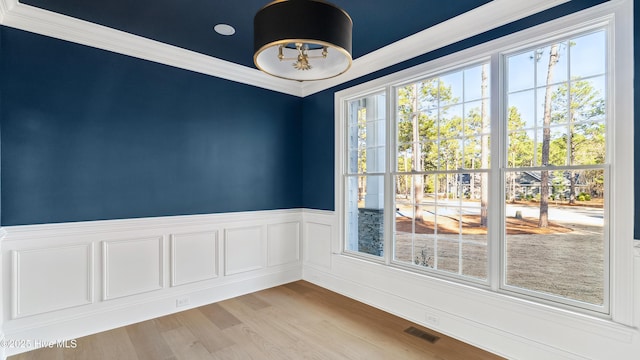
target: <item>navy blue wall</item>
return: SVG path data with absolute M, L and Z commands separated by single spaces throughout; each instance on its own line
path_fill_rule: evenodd
M 303 98 L 303 108 L 304 114 L 302 134 L 304 139 L 303 146 L 303 203 L 306 208 L 325 210 L 334 210 L 334 124 L 335 110 L 333 106 L 334 102 L 334 90 L 329 90 Z
M 1 166 L 1 224 L 7 225 L 269 209 L 302 207 L 334 210 L 334 92 L 368 81 L 597 4 L 603 0 L 573 1 L 545 12 L 443 48 L 303 99 L 297 98 L 124 56 L 6 28 L 0 28 L 1 58 L 0 106 Z M 640 135 L 640 122 L 636 120 L 635 135 Z M 636 156 L 636 169 L 640 169 L 640 156 Z M 640 206 L 636 206 L 636 219 L 640 218 Z M 640 194 L 636 194 L 636 204 L 640 204 Z
M 554 19 L 604 2 L 604 0 L 585 0 L 583 1 L 572 1 L 541 13 L 501 27 L 431 52 L 319 93 L 306 97 L 303 101 L 305 114 L 303 132 L 305 134 L 303 176 L 303 207 L 328 210 L 334 210 L 334 111 L 334 93 L 341 90 L 420 64 L 460 51 L 465 49 Z M 638 134 L 640 125 L 635 127 Z M 640 161 L 640 156 L 636 156 L 636 161 Z
M 9 225 L 271 209 L 302 207 L 301 102 L 299 98 L 21 31 L 3 27 L 0 31 L 2 50 L 1 65 L 1 225 Z

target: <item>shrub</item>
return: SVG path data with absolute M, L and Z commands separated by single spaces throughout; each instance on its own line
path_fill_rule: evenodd
M 431 256 L 429 256 L 426 249 L 422 249 L 419 255 L 416 255 L 414 262 L 417 265 L 434 268 L 433 267 L 433 260 Z
M 580 201 L 590 201 L 591 199 L 591 195 L 587 193 L 583 192 L 582 192 L 577 196 L 577 200 Z

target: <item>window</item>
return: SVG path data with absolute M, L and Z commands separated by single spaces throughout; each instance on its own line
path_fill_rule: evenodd
M 632 164 L 620 154 L 619 144 L 633 145 L 618 123 L 632 120 L 620 116 L 632 106 L 627 95 L 631 84 L 616 73 L 613 44 L 613 17 L 571 26 L 556 25 L 552 36 L 520 36 L 518 43 L 508 39 L 471 49 L 337 93 L 337 109 L 339 209 L 343 232 L 343 254 L 431 276 L 443 278 L 567 308 L 611 315 L 611 294 L 626 294 L 623 288 L 612 289 L 613 258 L 620 269 L 631 264 L 624 250 L 629 240 L 614 235 L 630 233 L 620 209 L 631 210 L 623 192 L 614 196 L 614 189 L 633 189 L 626 167 Z M 628 305 L 623 296 L 619 295 L 618 304 Z
M 524 293 L 536 293 L 546 298 L 558 297 L 569 302 L 580 302 L 591 308 L 603 307 L 607 299 L 608 277 L 605 256 L 608 252 L 608 237 L 603 223 L 608 209 L 607 195 L 610 156 L 606 152 L 608 109 L 606 58 L 607 53 L 606 30 L 597 30 L 584 34 L 580 34 L 504 56 L 506 68 L 506 135 L 504 176 L 505 200 L 503 226 L 506 230 L 504 242 L 505 274 L 504 284 L 508 288 Z
M 395 87 L 396 115 L 394 194 L 395 213 L 393 240 L 395 261 L 453 274 L 486 280 L 488 267 L 487 256 L 487 207 L 490 127 L 489 122 L 489 63 L 483 62 L 454 70 L 450 72 Z
M 347 127 L 348 140 L 347 145 L 348 151 L 345 181 L 347 192 L 346 250 L 379 257 L 384 255 L 384 206 L 386 139 L 386 111 L 385 92 L 362 97 L 348 102 Z

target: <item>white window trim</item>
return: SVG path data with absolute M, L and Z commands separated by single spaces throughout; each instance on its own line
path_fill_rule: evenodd
M 477 46 L 340 91 L 335 94 L 335 207 L 340 237 L 332 244 L 334 253 L 343 255 L 344 225 L 344 190 L 343 185 L 345 140 L 346 136 L 343 122 L 346 112 L 345 101 L 385 88 L 390 91 L 392 85 L 417 79 L 484 58 L 515 49 L 520 45 L 530 44 L 584 28 L 613 21 L 611 37 L 613 52 L 610 56 L 610 69 L 616 69 L 610 73 L 613 85 L 610 94 L 609 112 L 612 119 L 610 132 L 616 139 L 608 148 L 615 160 L 611 167 L 610 206 L 610 318 L 613 322 L 633 326 L 633 256 L 634 192 L 633 181 L 634 171 L 633 150 L 633 116 L 634 112 L 633 85 L 634 60 L 633 51 L 633 0 L 613 0 L 602 4 Z M 500 286 L 500 262 L 495 260 L 502 256 L 499 246 L 489 245 L 491 290 L 497 291 Z M 492 114 L 498 113 L 503 106 L 500 88 L 492 86 Z M 389 264 L 392 244 L 390 230 L 387 225 L 384 263 Z M 499 228 L 500 217 L 493 215 L 490 219 L 490 225 Z M 498 182 L 491 182 L 490 191 L 501 191 Z M 392 97 L 388 96 L 388 119 L 391 119 Z M 499 176 L 499 166 L 492 166 L 491 176 Z M 491 76 L 500 76 L 500 69 L 491 67 Z M 387 160 L 391 160 L 393 149 L 388 149 Z M 387 167 L 392 166 L 392 162 L 387 161 Z M 387 192 L 391 182 L 387 180 Z M 497 84 L 504 84 L 500 78 Z M 498 62 L 492 61 L 493 67 Z M 391 130 L 390 121 L 387 128 Z

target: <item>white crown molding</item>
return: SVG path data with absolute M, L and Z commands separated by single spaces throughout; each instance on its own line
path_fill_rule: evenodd
M 0 0 L 0 24 L 2 24 L 5 13 L 8 11 L 8 7 L 7 0 Z
M 103 26 L 19 3 L 15 0 L 0 0 L 0 21 L 3 25 L 35 33 L 139 58 L 233 81 L 301 97 L 299 82 L 275 78 L 258 70 L 209 56 Z
M 20 3 L 16 0 L 0 0 L 0 24 L 19 29 L 160 63 L 279 92 L 301 97 L 313 94 L 456 42 L 569 1 L 567 0 L 495 0 L 475 9 L 356 59 L 350 71 L 338 77 L 321 81 L 301 83 L 272 77 L 254 69 L 128 33 Z
M 494 0 L 484 5 L 444 22 L 438 24 L 394 43 L 358 58 L 354 60 L 352 68 L 346 73 L 338 77 L 321 82 L 307 82 L 302 84 L 302 97 L 312 94 L 371 73 L 454 43 L 482 33 L 553 7 L 569 1 L 570 0 Z

